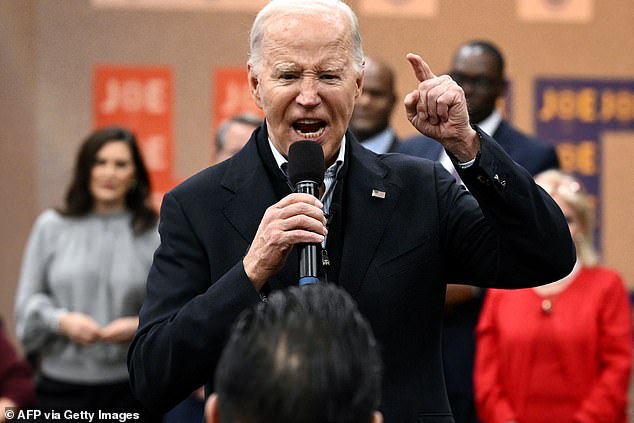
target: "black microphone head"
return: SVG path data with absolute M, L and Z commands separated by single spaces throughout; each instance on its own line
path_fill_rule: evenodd
M 322 148 L 320 144 L 309 140 L 295 141 L 290 147 L 288 155 L 288 174 L 291 182 L 294 186 L 298 183 L 304 181 L 313 181 L 320 185 L 323 183 L 325 168 L 325 162 Z

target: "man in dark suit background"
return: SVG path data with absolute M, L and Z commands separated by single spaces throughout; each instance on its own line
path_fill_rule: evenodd
M 162 238 L 148 277 L 148 292 L 140 314 L 140 324 L 127 357 L 132 388 L 140 400 L 151 409 L 166 410 L 205 382 L 207 394 L 214 391 L 213 380 L 218 360 L 232 323 L 242 310 L 266 298 L 269 292 L 299 283 L 297 244 L 315 243 L 322 253 L 319 268 L 320 283 L 335 283 L 348 291 L 370 323 L 381 348 L 385 369 L 380 409 L 387 423 L 429 422 L 453 423 L 442 374 L 440 347 L 444 298 L 447 282 L 511 288 L 537 285 L 557 280 L 570 272 L 576 257 L 565 219 L 555 202 L 536 186 L 529 173 L 515 164 L 491 137 L 470 125 L 463 91 L 447 76 L 435 76 L 421 57 L 410 53 L 407 58 L 419 83 L 404 99 L 408 120 L 420 132 L 439 140 L 450 154 L 469 190 L 460 189 L 442 166 L 423 159 L 397 154 L 378 155 L 362 147 L 348 128 L 355 101 L 363 89 L 363 54 L 356 16 L 342 0 L 272 0 L 258 13 L 251 31 L 248 79 L 254 102 L 264 110 L 265 120 L 242 150 L 228 160 L 194 175 L 164 196 L 159 229 Z M 326 166 L 320 201 L 309 194 L 293 193 L 284 171 L 290 146 L 305 138 L 321 146 Z
M 350 124 L 350 129 L 363 146 L 378 154 L 396 152 L 399 144 L 398 138 L 394 130 L 390 125 L 390 119 L 396 103 L 395 78 L 393 69 L 385 62 L 377 58 L 366 56 L 365 61 L 363 90 L 356 101 Z
M 483 131 L 491 135 L 514 160 L 534 176 L 541 171 L 560 167 L 554 146 L 520 132 L 503 119 L 501 114 L 496 108 L 497 100 L 504 96 L 508 84 L 505 74 L 505 61 L 499 49 L 491 41 L 468 41 L 460 46 L 455 54 L 450 75 L 463 88 L 468 106 L 470 121 L 477 124 Z M 485 291 L 466 286 L 449 285 L 447 291 L 443 341 L 443 360 L 449 400 L 457 423 L 478 423 L 473 398 L 472 377 L 475 348 L 475 329 Z M 399 147 L 400 152 L 439 161 L 451 172 L 455 174 L 451 161 L 440 144 L 432 139 L 422 136 L 417 136 L 404 141 Z

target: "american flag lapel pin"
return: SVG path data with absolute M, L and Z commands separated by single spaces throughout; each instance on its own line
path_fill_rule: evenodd
M 373 189 L 372 192 L 372 197 L 383 199 L 384 199 L 386 195 L 385 191 L 377 190 L 378 189 Z

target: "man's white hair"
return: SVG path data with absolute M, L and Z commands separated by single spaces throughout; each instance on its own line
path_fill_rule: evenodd
M 356 73 L 360 75 L 363 69 L 364 57 L 357 16 L 349 6 L 344 2 L 340 0 L 271 0 L 268 4 L 261 9 L 257 15 L 252 26 L 250 34 L 250 50 L 248 63 L 252 71 L 255 75 L 259 74 L 260 67 L 262 60 L 262 41 L 267 21 L 273 18 L 282 15 L 290 16 L 299 14 L 323 16 L 332 16 L 334 12 L 342 12 L 349 20 L 352 51 L 352 62 Z

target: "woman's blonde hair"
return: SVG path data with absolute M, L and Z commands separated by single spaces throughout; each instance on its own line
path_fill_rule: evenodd
M 565 202 L 575 213 L 579 223 L 579 232 L 574 240 L 577 251 L 578 258 L 584 266 L 589 267 L 596 265 L 599 261 L 599 256 L 594 244 L 595 218 L 595 203 L 593 198 L 586 190 L 583 185 L 576 177 L 555 169 L 545 171 L 535 176 L 535 181 L 539 185 L 550 195 L 558 198 Z

